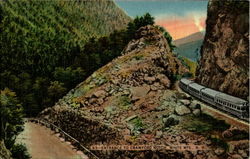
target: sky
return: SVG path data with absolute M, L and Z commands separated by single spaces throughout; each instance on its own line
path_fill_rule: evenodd
M 205 30 L 205 23 L 207 11 L 207 5 L 208 1 L 204 0 L 148 0 L 115 0 L 119 7 L 123 9 L 127 14 L 133 18 L 137 16 L 143 15 L 148 12 L 155 17 L 155 21 L 157 25 L 161 25 L 170 33 L 174 40 L 182 38 L 196 32 Z

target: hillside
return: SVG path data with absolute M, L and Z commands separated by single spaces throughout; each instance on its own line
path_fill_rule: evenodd
M 201 52 L 201 58 L 198 69 L 197 74 L 197 82 L 208 87 L 219 90 L 238 97 L 246 99 L 249 98 L 249 1 L 222 1 L 210 0 L 208 7 L 207 19 L 206 24 L 206 33 Z
M 204 34 L 206 33 L 202 32 L 197 32 L 195 33 L 194 33 L 188 36 L 184 37 L 180 39 L 175 40 L 174 43 L 176 46 L 180 46 L 180 45 L 188 43 L 193 42 L 200 40 L 204 38 Z
M 73 56 L 78 52 L 91 37 L 98 37 L 110 34 L 112 31 L 125 28 L 130 19 L 124 12 L 117 7 L 113 1 L 100 0 L 92 1 L 64 1 L 52 0 L 48 1 L 24 0 L 20 1 L 10 0 L 5 1 L 0 1 L 0 28 L 1 32 L 0 36 L 1 62 L 1 68 L 2 70 L 6 69 L 14 71 L 19 71 L 20 67 L 24 71 L 35 73 L 45 74 L 52 70 L 54 66 L 63 65 L 69 65 Z M 23 62 L 17 62 L 23 59 Z M 48 56 L 44 54 L 50 54 Z
M 5 1 L 0 1 L 0 57 L 1 61 L 0 66 L 0 90 L 8 88 L 15 92 L 23 105 L 26 116 L 33 116 L 46 107 L 51 106 L 68 91 L 76 86 L 82 79 L 86 78 L 94 71 L 111 60 L 119 54 L 129 39 L 125 40 L 121 39 L 128 24 L 132 20 L 112 1 L 101 0 L 89 1 L 65 1 L 51 0 L 47 1 L 25 0 L 18 1 L 14 0 L 9 0 Z
M 58 126 L 81 142 L 88 148 L 95 144 L 114 145 L 163 145 L 192 144 L 196 144 L 200 146 L 209 147 L 208 150 L 202 150 L 198 153 L 190 150 L 184 151 L 164 151 L 160 150 L 156 151 L 107 151 L 98 151 L 92 150 L 97 156 L 104 159 L 117 158 L 130 158 L 135 159 L 142 158 L 179 158 L 194 159 L 192 158 L 217 159 L 224 158 L 226 154 L 221 156 L 227 147 L 227 143 L 217 135 L 231 127 L 222 120 L 217 120 L 210 116 L 205 114 L 197 102 L 183 93 L 179 92 L 176 88 L 176 80 L 188 71 L 174 55 L 170 50 L 168 43 L 161 31 L 150 25 L 140 28 L 137 32 L 135 37 L 124 49 L 121 56 L 120 56 L 94 73 L 86 80 L 73 89 L 65 96 L 56 103 L 54 107 L 48 108 L 41 112 L 39 117 Z
M 175 50 L 178 54 L 191 60 L 195 62 L 199 59 L 200 55 L 200 48 L 202 44 L 204 36 L 205 35 L 201 32 L 198 32 L 188 36 L 181 39 L 175 40 L 174 43 L 177 47 Z

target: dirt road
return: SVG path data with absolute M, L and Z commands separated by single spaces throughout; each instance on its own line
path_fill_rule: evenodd
M 89 158 L 80 152 L 75 150 L 72 145 L 71 146 L 69 142 L 64 142 L 62 139 L 57 136 L 49 129 L 43 126 L 38 125 L 30 122 L 26 122 L 25 125 L 25 129 L 18 137 L 17 142 L 26 144 L 28 150 L 32 157 L 32 159 L 86 159 Z

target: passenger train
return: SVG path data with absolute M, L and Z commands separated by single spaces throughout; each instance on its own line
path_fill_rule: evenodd
M 205 87 L 185 78 L 183 78 L 182 80 L 181 78 L 179 85 L 181 89 L 199 99 L 203 101 L 212 105 L 218 109 L 225 112 L 236 116 L 241 119 L 245 119 L 249 117 L 249 105 L 247 101 L 230 95 L 208 88 Z

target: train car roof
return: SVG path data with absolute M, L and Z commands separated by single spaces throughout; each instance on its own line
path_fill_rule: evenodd
M 233 103 L 244 103 L 248 101 L 232 96 L 224 93 L 220 93 L 216 95 L 218 96 L 217 97 L 221 98 L 222 99 L 226 100 Z
M 185 78 L 182 78 L 181 81 L 182 82 L 185 84 L 187 84 L 187 85 L 193 82 L 194 81 L 189 80 Z
M 188 87 L 196 88 L 194 89 L 200 90 L 204 88 L 205 88 L 205 87 L 196 83 L 192 83 L 188 85 L 190 86 Z
M 200 90 L 203 92 L 213 97 L 214 97 L 219 93 L 221 92 L 208 88 L 204 88 L 206 89 Z

